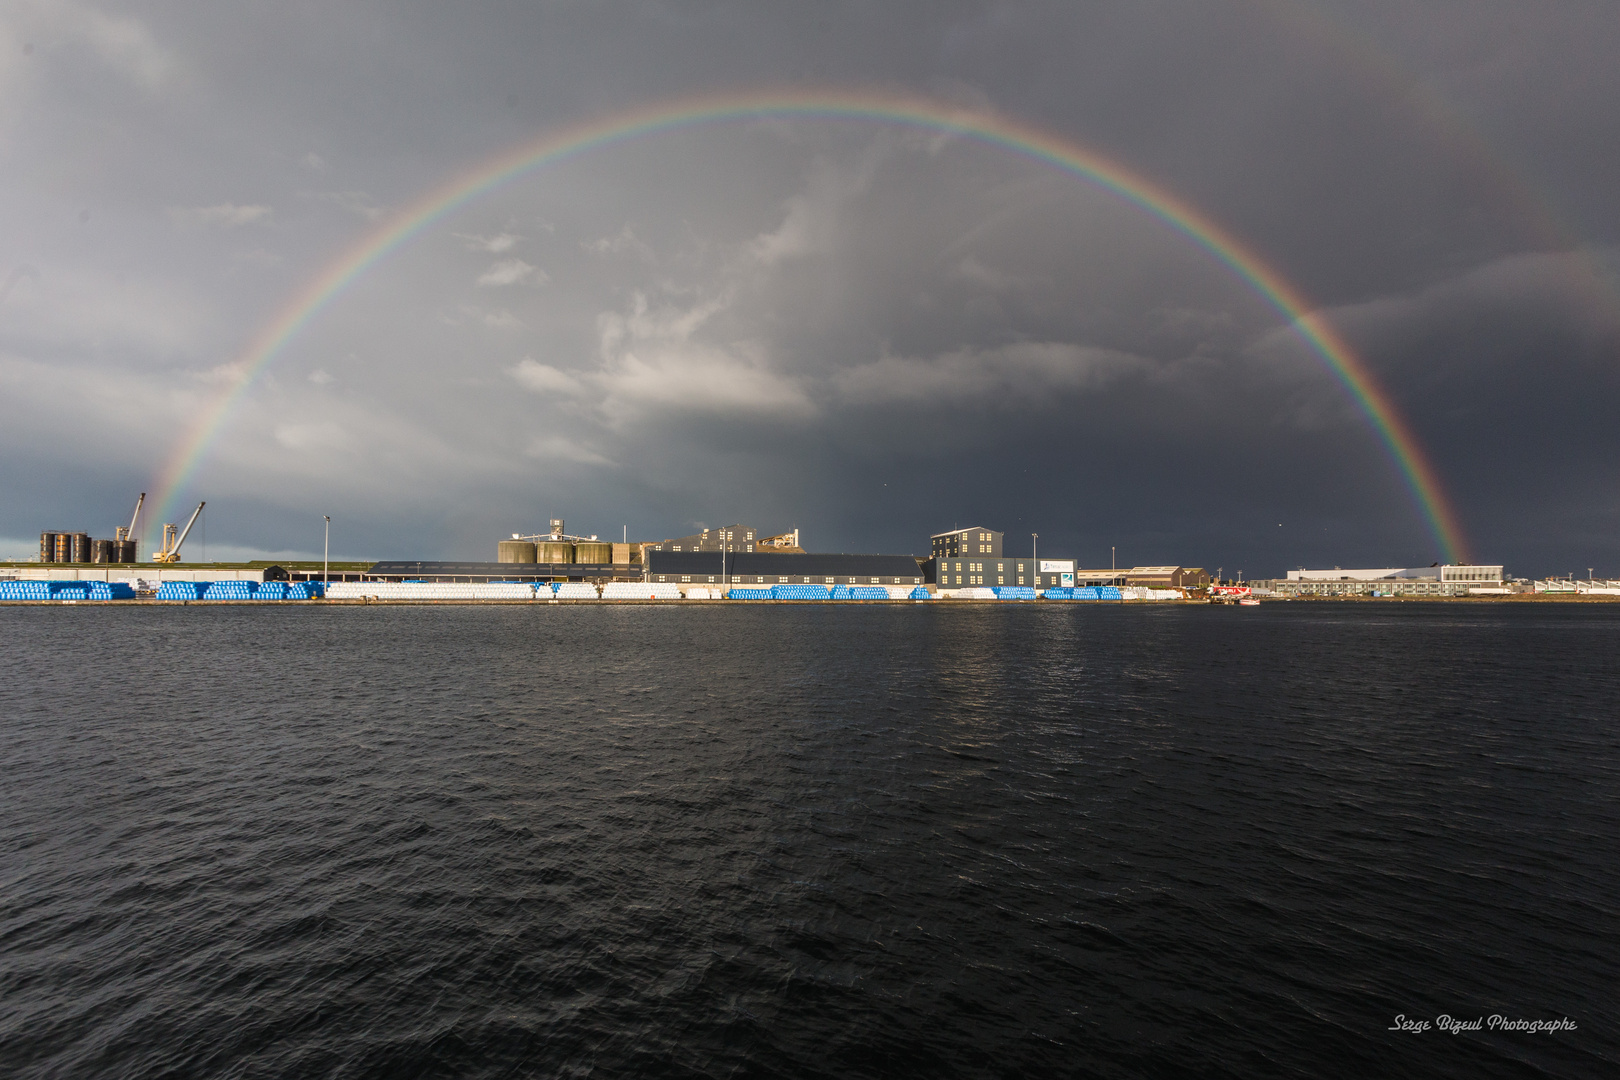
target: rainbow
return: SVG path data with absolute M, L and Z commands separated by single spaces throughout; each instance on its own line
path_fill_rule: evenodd
M 1166 222 L 1234 271 L 1285 317 L 1353 397 L 1393 459 L 1447 563 L 1466 559 L 1461 530 L 1433 469 L 1414 436 L 1385 393 L 1337 330 L 1313 310 L 1313 305 L 1251 249 L 1204 214 L 1165 189 L 1069 139 L 989 111 L 964 109 L 924 98 L 872 92 L 801 90 L 695 97 L 622 112 L 557 131 L 509 149 L 444 182 L 398 212 L 330 263 L 297 291 L 275 317 L 263 325 L 231 366 L 235 378 L 178 446 L 158 477 L 158 521 L 168 520 L 179 497 L 256 381 L 286 345 L 348 286 L 389 254 L 475 199 L 524 174 L 607 145 L 698 124 L 754 119 L 861 120 L 903 125 L 974 139 L 1036 160 L 1104 188 Z

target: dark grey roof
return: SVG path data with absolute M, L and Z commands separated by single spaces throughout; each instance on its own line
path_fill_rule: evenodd
M 724 573 L 740 575 L 801 575 L 912 577 L 922 576 L 917 560 L 909 555 L 732 552 L 725 554 Z M 648 574 L 722 574 L 721 552 L 677 552 L 648 550 L 646 554 Z
M 622 575 L 625 568 L 593 564 L 555 564 L 476 562 L 400 561 L 377 562 L 366 571 L 366 575 L 386 577 L 430 577 L 434 576 L 477 577 L 505 580 L 524 580 L 565 576 L 608 576 L 617 568 Z

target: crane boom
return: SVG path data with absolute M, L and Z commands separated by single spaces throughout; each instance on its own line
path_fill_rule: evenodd
M 145 498 L 146 493 L 142 492 L 139 496 L 129 527 L 118 530 L 117 539 L 122 540 L 132 539 L 135 534 L 136 523 Z
M 205 502 L 200 502 L 185 528 L 181 533 L 171 552 L 174 557 L 173 561 L 178 561 L 178 556 L 182 546 L 205 506 Z

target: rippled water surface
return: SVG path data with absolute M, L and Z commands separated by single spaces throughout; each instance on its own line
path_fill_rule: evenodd
M 0 615 L 6 662 L 0 685 L 0 1073 L 11 1077 L 1016 1076 L 1620 1076 L 1615 1008 L 1620 977 L 1620 605 L 1273 604 L 1258 609 L 1027 605 L 737 606 L 5 608 Z M 1487 1016 L 1576 1021 L 1559 1034 L 1391 1032 L 1394 1017 Z

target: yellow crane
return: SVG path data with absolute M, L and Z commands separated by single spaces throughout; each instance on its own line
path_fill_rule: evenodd
M 164 563 L 178 563 L 180 559 L 180 549 L 203 509 L 205 502 L 200 502 L 185 528 L 176 538 L 177 525 L 167 522 L 163 526 L 162 549 L 152 555 L 153 562 Z

